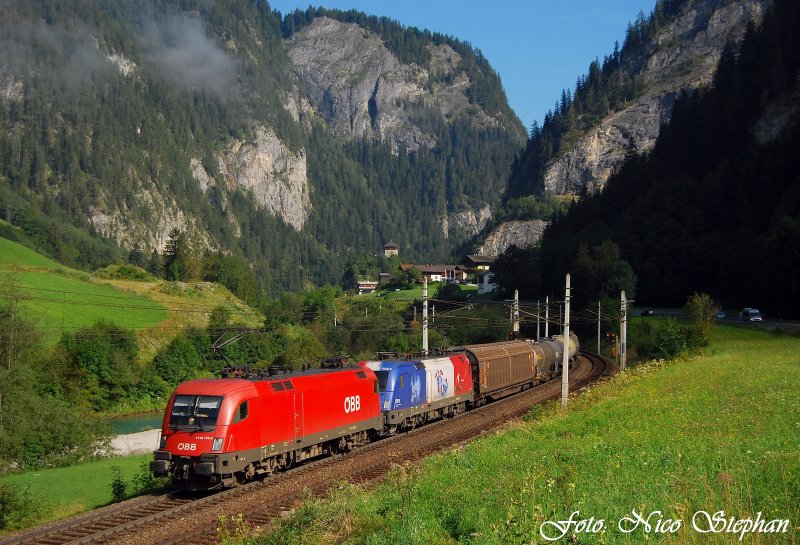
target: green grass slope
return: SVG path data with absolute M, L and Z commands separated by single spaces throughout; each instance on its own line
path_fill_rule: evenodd
M 88 274 L 61 265 L 25 247 L 0 237 L 0 281 L 16 283 L 25 298 L 24 304 L 29 315 L 48 339 L 57 338 L 63 331 L 91 325 L 101 319 L 110 321 L 129 328 L 146 328 L 156 326 L 168 317 L 167 308 L 149 297 L 123 291 L 111 285 L 92 282 Z
M 230 310 L 233 322 L 255 328 L 264 322 L 261 314 L 240 301 L 224 287 L 216 284 L 201 282 L 190 284 L 155 281 L 110 280 L 94 277 L 86 273 L 63 266 L 21 245 L 0 237 L 0 284 L 11 282 L 19 287 L 25 298 L 23 304 L 29 317 L 43 334 L 47 345 L 56 342 L 63 332 L 92 325 L 99 320 L 105 320 L 136 331 L 141 350 L 140 359 L 147 360 L 179 331 L 188 326 L 203 327 L 207 326 L 209 313 L 217 306 L 225 306 Z
M 130 485 L 137 475 L 146 474 L 145 467 L 153 457 L 150 453 L 132 456 L 115 457 L 67 467 L 44 469 L 39 471 L 0 476 L 0 485 L 9 485 L 21 491 L 29 498 L 35 507 L 29 515 L 31 524 L 44 524 L 109 504 L 113 502 L 112 483 L 115 477 L 115 469 L 119 471 L 120 478 Z
M 71 270 L 52 260 L 37 253 L 33 250 L 4 238 L 0 238 L 0 268 L 5 269 L 25 268 L 26 269 L 44 269 L 50 271 L 59 270 L 66 271 Z
M 670 363 L 654 362 L 629 371 L 607 383 L 596 385 L 572 401 L 566 415 L 555 406 L 533 409 L 531 417 L 496 434 L 427 460 L 421 467 L 399 467 L 375 490 L 367 493 L 353 486 L 341 486 L 328 501 L 308 501 L 276 531 L 254 540 L 258 543 L 359 543 L 382 544 L 427 543 L 511 544 L 548 543 L 540 534 L 544 523 L 567 520 L 577 510 L 576 519 L 603 520 L 603 533 L 576 532 L 573 525 L 557 543 L 739 543 L 740 533 L 699 533 L 691 522 L 696 512 L 724 513 L 728 517 L 789 520 L 784 534 L 743 534 L 742 543 L 797 544 L 800 534 L 800 338 L 718 326 L 707 354 Z M 641 523 L 628 534 L 618 527 L 624 517 L 632 518 L 634 509 L 650 521 L 650 531 Z M 656 531 L 657 519 L 672 519 L 673 533 Z M 709 524 L 700 513 L 697 526 L 708 530 Z M 560 532 L 555 526 L 544 527 L 551 538 Z

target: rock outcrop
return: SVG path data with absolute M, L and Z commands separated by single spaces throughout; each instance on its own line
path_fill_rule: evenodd
M 271 130 L 261 127 L 256 130 L 252 141 L 245 142 L 234 139 L 227 145 L 218 158 L 220 172 L 225 179 L 229 190 L 249 191 L 257 206 L 282 219 L 297 231 L 301 231 L 311 209 L 310 190 L 307 175 L 306 156 L 304 150 L 294 152 L 288 149 Z M 200 176 L 198 183 L 203 183 Z
M 548 222 L 540 220 L 521 221 L 515 220 L 504 223 L 497 227 L 475 251 L 476 255 L 498 255 L 502 253 L 511 245 L 515 245 L 521 248 L 526 248 L 534 245 L 540 240 Z
M 492 211 L 490 207 L 488 205 L 476 210 L 467 210 L 447 216 L 442 219 L 442 229 L 445 237 L 454 237 L 463 239 L 478 234 L 484 227 L 491 218 Z
M 456 72 L 462 58 L 448 45 L 431 46 L 431 67 L 402 64 L 377 35 L 353 23 L 346 23 L 326 17 L 318 17 L 312 24 L 296 33 L 288 42 L 289 56 L 304 93 L 319 116 L 326 120 L 337 134 L 351 138 L 377 138 L 395 147 L 415 151 L 422 147 L 431 148 L 437 144 L 435 136 L 419 126 L 413 117 L 435 115 L 446 117 L 468 113 L 473 116 L 473 122 L 487 126 L 496 126 L 498 121 L 470 104 L 466 92 L 470 82 L 464 73 Z M 437 82 L 444 76 L 452 76 L 452 81 L 446 85 Z M 439 79 L 429 77 L 433 71 Z
M 640 61 L 637 77 L 649 91 L 622 111 L 611 113 L 594 129 L 580 139 L 577 144 L 550 164 L 545 170 L 544 185 L 547 191 L 562 194 L 574 194 L 601 189 L 613 171 L 621 165 L 628 150 L 647 151 L 653 146 L 662 125 L 668 121 L 676 98 L 682 90 L 692 90 L 710 82 L 726 40 L 738 41 L 742 38 L 748 21 L 752 19 L 759 20 L 767 4 L 764 0 L 744 0 L 736 2 L 714 1 L 692 1 L 675 21 L 661 30 Z
M 194 216 L 184 211 L 170 195 L 159 192 L 155 183 L 149 190 L 141 189 L 130 202 L 134 203 L 130 209 L 127 205 L 111 208 L 105 204 L 107 200 L 102 196 L 91 210 L 88 219 L 95 231 L 103 236 L 115 240 L 121 247 L 131 247 L 144 241 L 148 242 L 147 249 L 154 249 L 163 254 L 171 231 L 175 229 L 191 234 L 192 242 L 199 248 L 218 249 L 217 244 L 208 233 L 203 223 Z M 133 215 L 140 215 L 145 210 L 149 218 L 149 222 L 130 222 L 129 217 Z

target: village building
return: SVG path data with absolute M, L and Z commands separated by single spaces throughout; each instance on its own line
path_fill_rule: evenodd
M 420 264 L 406 264 L 400 264 L 400 270 L 405 271 L 414 268 L 420 271 L 423 277 L 427 278 L 430 282 L 443 282 L 454 281 L 459 282 L 466 281 L 468 277 L 468 271 L 461 265 L 429 264 L 422 265 Z
M 378 281 L 368 280 L 358 280 L 358 293 L 361 294 L 372 293 L 377 289 L 378 285 Z
M 393 242 L 386 243 L 383 248 L 384 250 L 384 257 L 388 257 L 395 256 L 399 255 L 399 246 Z

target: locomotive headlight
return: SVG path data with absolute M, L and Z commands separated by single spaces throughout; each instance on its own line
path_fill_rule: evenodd
M 211 450 L 214 451 L 221 451 L 223 446 L 223 438 L 215 438 L 213 441 Z
M 165 449 L 167 445 L 167 437 L 162 435 L 160 439 L 160 443 L 159 448 L 161 449 Z

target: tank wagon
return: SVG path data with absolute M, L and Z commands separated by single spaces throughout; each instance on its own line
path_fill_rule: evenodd
M 289 467 L 297 462 L 332 452 L 340 452 L 366 442 L 383 429 L 379 403 L 378 381 L 371 369 L 353 367 L 342 369 L 322 369 L 255 380 L 236 378 L 192 380 L 179 385 L 169 400 L 162 426 L 160 444 L 150 464 L 151 471 L 157 476 L 170 476 L 174 487 L 185 489 L 212 489 L 236 484 L 262 474 Z

